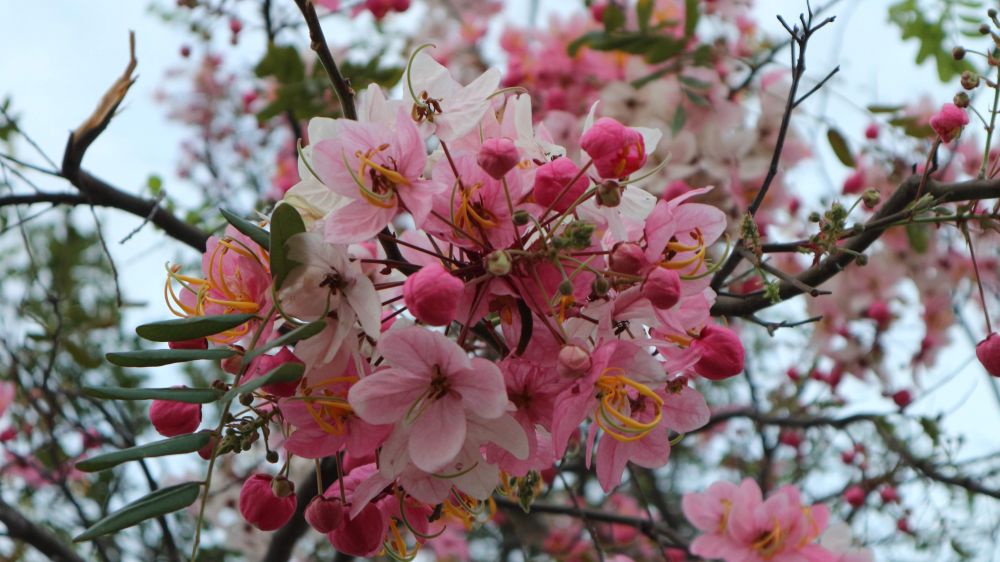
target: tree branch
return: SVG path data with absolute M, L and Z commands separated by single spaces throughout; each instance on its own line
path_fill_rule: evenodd
M 8 536 L 27 543 L 52 560 L 58 562 L 84 562 L 83 558 L 78 555 L 65 543 L 53 533 L 31 521 L 21 514 L 17 509 L 0 499 L 0 520 L 6 528 Z

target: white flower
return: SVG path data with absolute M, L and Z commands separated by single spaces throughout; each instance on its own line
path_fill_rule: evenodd
M 404 83 L 412 87 L 413 94 L 422 100 L 426 99 L 437 107 L 427 108 L 434 113 L 426 119 L 433 125 L 433 131 L 442 141 L 451 142 L 466 135 L 478 125 L 490 107 L 489 96 L 495 92 L 501 79 L 501 72 L 495 68 L 490 69 L 465 87 L 455 81 L 447 69 L 425 53 L 418 53 L 413 59 L 408 76 L 404 77 Z

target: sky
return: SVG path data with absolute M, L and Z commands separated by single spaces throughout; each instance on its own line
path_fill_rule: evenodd
M 22 127 L 57 163 L 69 133 L 89 115 L 110 83 L 121 73 L 127 60 L 128 32 L 133 29 L 137 35 L 138 80 L 111 125 L 88 151 L 83 168 L 126 191 L 138 192 L 152 173 L 164 177 L 166 190 L 180 202 L 196 195 L 174 175 L 184 130 L 165 119 L 165 108 L 153 100 L 166 70 L 180 62 L 178 47 L 190 39 L 180 28 L 166 24 L 149 11 L 147 0 L 50 0 L 43 2 L 1 1 L 6 17 L 0 18 L 0 95 L 11 95 Z M 951 99 L 955 87 L 939 85 L 931 65 L 914 66 L 915 46 L 899 42 L 899 31 L 886 23 L 887 0 L 841 1 L 837 23 L 818 35 L 811 44 L 806 84 L 821 77 L 837 63 L 843 69 L 827 88 L 804 106 L 795 124 L 806 136 L 815 139 L 820 162 L 797 171 L 789 180 L 805 185 L 824 184 L 825 171 L 837 184 L 847 171 L 834 162 L 822 139 L 826 131 L 818 118 L 829 117 L 850 139 L 858 140 L 870 119 L 861 108 L 870 103 L 904 103 L 914 101 L 914 93 L 927 92 L 937 105 Z M 948 377 L 952 377 L 914 407 L 917 413 L 949 412 L 944 428 L 967 438 L 970 457 L 997 449 L 996 427 L 1000 427 L 1000 408 L 986 385 L 992 382 L 972 359 L 973 348 L 960 336 L 945 356 L 955 359 L 925 379 L 929 388 Z M 143 222 L 139 217 L 102 209 L 98 213 L 129 300 L 146 305 L 132 308 L 126 318 L 127 327 L 169 316 L 162 300 L 163 263 L 196 258 L 192 250 L 171 241 L 149 225 L 123 245 L 117 242 Z M 780 13 L 791 19 L 805 8 L 800 0 L 758 0 L 756 9 L 765 32 L 777 36 L 784 33 L 773 14 Z M 866 397 L 858 386 L 855 410 L 888 411 L 889 405 L 879 397 Z M 260 38 L 244 37 L 244 45 L 233 56 L 249 61 L 260 55 Z M 529 0 L 512 1 L 506 19 L 524 23 L 528 13 Z M 579 4 L 576 0 L 540 1 L 542 17 Z M 56 179 L 37 177 L 39 186 L 46 191 L 71 191 L 72 187 Z M 41 165 L 45 162 L 22 143 L 17 155 Z

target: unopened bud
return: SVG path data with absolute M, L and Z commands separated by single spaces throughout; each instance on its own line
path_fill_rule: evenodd
M 507 252 L 500 249 L 489 254 L 486 259 L 486 270 L 491 274 L 495 276 L 503 276 L 510 273 L 512 264 L 510 254 Z
M 998 13 L 996 9 L 992 8 L 989 8 L 987 12 L 988 16 L 992 19 L 992 18 L 996 18 Z
M 558 355 L 557 368 L 557 372 L 562 376 L 575 378 L 583 375 L 591 368 L 592 362 L 589 353 L 584 349 L 576 345 L 568 344 L 561 348 Z
M 966 50 L 960 46 L 956 46 L 952 51 L 952 55 L 955 60 L 963 60 L 966 54 Z
M 619 183 L 613 180 L 606 180 L 598 185 L 597 192 L 597 198 L 600 205 L 608 207 L 616 207 L 620 205 L 622 196 L 622 190 Z
M 980 25 L 978 29 L 979 33 L 983 35 L 986 35 L 990 33 L 990 27 L 986 24 L 985 23 Z
M 282 498 L 290 496 L 294 493 L 294 484 L 286 478 L 278 476 L 274 478 L 271 483 L 271 487 L 276 497 Z
M 267 451 L 266 456 L 266 462 L 273 464 L 279 462 L 279 454 L 275 451 Z
M 523 226 L 529 223 L 530 219 L 530 215 L 526 211 L 522 210 L 516 210 L 512 217 L 514 224 L 519 226 Z
M 868 263 L 869 259 L 867 255 L 861 254 L 862 255 L 858 255 L 855 259 L 855 263 L 859 266 L 866 266 Z
M 862 195 L 862 199 L 864 204 L 867 209 L 872 209 L 880 203 L 881 199 L 881 194 L 876 190 L 872 188 L 868 188 Z
M 633 275 L 637 275 L 648 263 L 645 257 L 645 253 L 639 245 L 633 242 L 618 242 L 612 249 L 609 255 L 609 263 L 610 269 L 616 272 Z
M 959 80 L 962 86 L 965 90 L 972 90 L 978 87 L 980 83 L 980 77 L 977 72 L 969 71 L 963 71 Z
M 962 108 L 967 108 L 970 103 L 970 99 L 968 95 L 964 92 L 958 92 L 954 97 L 953 102 L 957 107 Z
M 563 280 L 559 285 L 558 289 L 560 294 L 564 296 L 569 296 L 573 294 L 574 287 L 572 283 L 568 280 Z
M 594 280 L 592 284 L 592 290 L 595 295 L 599 297 L 603 297 L 607 295 L 610 290 L 611 285 L 607 278 L 603 276 L 597 276 Z
M 821 215 L 817 212 L 813 211 L 815 212 L 810 213 L 807 219 L 811 222 L 818 223 L 821 219 Z

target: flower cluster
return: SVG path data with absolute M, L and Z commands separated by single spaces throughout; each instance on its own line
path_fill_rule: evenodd
M 500 74 L 492 69 L 465 86 L 429 56 L 419 52 L 411 59 L 405 80 L 410 100 L 390 100 L 374 85 L 358 98 L 358 120 L 314 118 L 298 164 L 301 179 L 278 205 L 296 210 L 304 229 L 270 251 L 233 227 L 208 245 L 200 278 L 169 268 L 167 296 L 179 316 L 244 313 L 256 315 L 245 324 L 210 337 L 211 343 L 236 349 L 276 348 L 277 354 L 258 354 L 244 367 L 224 361 L 223 368 L 248 380 L 293 361 L 305 367 L 299 383 L 267 384 L 240 399 L 261 417 L 225 418 L 226 429 L 213 454 L 241 451 L 256 439 L 258 429 L 277 425 L 288 438 L 268 444 L 286 455 L 284 474 L 293 456 L 314 459 L 337 456 L 340 476 L 309 509 L 306 519 L 341 551 L 366 556 L 382 550 L 406 558 L 444 522 L 474 523 L 498 487 L 524 501 L 543 472 L 580 447 L 607 493 L 619 486 L 627 462 L 654 469 L 667 463 L 673 442 L 708 422 L 710 409 L 692 381 L 726 379 L 743 371 L 743 348 L 735 333 L 713 322 L 709 314 L 715 296 L 708 279 L 722 254 L 716 246 L 727 226 L 722 211 L 690 200 L 710 187 L 659 201 L 640 186 L 652 176 L 638 174 L 657 145 L 659 133 L 590 114 L 577 138 L 582 157 L 572 158 L 534 123 L 529 95 L 498 90 Z M 255 475 L 248 480 L 239 504 L 246 521 L 262 529 L 276 529 L 292 515 L 295 499 L 285 476 Z M 315 334 L 288 347 L 274 341 L 303 325 L 318 326 Z M 198 426 L 176 416 L 162 424 L 170 434 Z M 292 266 L 280 276 L 275 269 L 275 251 Z M 155 405 L 158 420 L 184 410 Z M 171 346 L 206 346 L 205 339 Z

